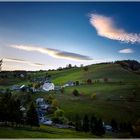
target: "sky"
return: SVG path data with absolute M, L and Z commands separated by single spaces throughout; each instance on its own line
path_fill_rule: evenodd
M 140 61 L 140 15 L 139 17 L 140 9 L 140 2 L 0 2 L 0 59 L 3 59 L 3 63 L 2 70 L 41 70 L 55 69 L 59 67 L 64 67 L 69 64 L 80 66 L 82 64 L 86 65 L 98 63 L 127 59 L 132 59 Z

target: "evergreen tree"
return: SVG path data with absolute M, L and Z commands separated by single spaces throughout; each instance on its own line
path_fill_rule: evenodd
M 90 129 L 92 134 L 95 134 L 96 133 L 97 121 L 96 117 L 93 115 L 92 116 L 90 120 Z
M 22 110 L 21 112 L 20 107 L 21 105 L 19 100 L 18 100 L 14 101 L 15 110 L 14 108 L 15 116 L 15 120 L 16 124 L 22 124 L 23 117 Z
M 33 101 L 30 106 L 28 111 L 27 112 L 27 124 L 31 126 L 39 126 L 39 122 L 37 112 L 33 103 Z
M 134 135 L 133 128 L 131 122 L 128 122 L 127 126 L 128 130 L 128 132 L 131 133 L 129 134 L 133 136 Z
M 87 115 L 85 115 L 83 121 L 83 131 L 88 132 L 89 130 L 89 120 Z
M 99 119 L 98 122 L 96 129 L 97 133 L 97 135 L 101 136 L 101 135 L 105 134 L 105 129 L 104 128 L 102 119 Z
M 118 130 L 118 126 L 116 121 L 113 119 L 111 120 L 111 124 L 113 131 L 117 131 Z
M 78 90 L 74 89 L 72 93 L 74 96 L 79 96 L 79 94 Z
M 0 107 L 1 107 L 1 111 L 0 112 L 1 112 L 0 117 L 1 115 L 1 120 L 6 123 L 6 122 L 10 121 L 10 116 L 9 118 L 10 112 L 10 110 L 9 109 L 11 105 L 10 104 L 11 100 L 11 96 L 12 96 L 9 90 L 7 89 L 6 93 L 2 96 Z
M 79 115 L 76 115 L 75 120 L 75 127 L 76 131 L 82 131 L 81 119 L 80 119 Z
M 0 73 L 2 70 L 3 59 L 1 59 L 0 62 Z
M 10 124 L 14 125 L 14 123 L 19 124 L 21 123 L 22 118 L 22 114 L 20 110 L 20 104 L 19 100 L 15 100 L 15 97 L 14 99 L 9 91 L 8 89 L 7 91 L 2 97 L 0 101 L 0 120 L 1 122 L 5 122 L 6 125 L 8 123 L 6 122 L 11 122 L 9 123 L 8 124 L 12 123 Z

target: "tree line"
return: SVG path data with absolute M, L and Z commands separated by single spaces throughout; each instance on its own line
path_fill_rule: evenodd
M 82 119 L 79 115 L 76 115 L 75 120 L 75 129 L 76 131 L 89 132 L 93 134 L 94 135 L 100 136 L 104 135 L 106 131 L 104 123 L 101 118 L 97 118 L 93 115 L 90 117 L 89 118 L 87 114 L 86 113 Z M 110 131 L 117 133 L 120 132 L 128 132 L 131 136 L 135 136 L 135 135 L 132 124 L 131 123 L 131 122 L 116 123 L 118 122 L 114 119 L 112 119 L 109 125 L 110 125 L 112 129 Z
M 0 121 L 2 125 L 19 126 L 26 125 L 35 126 L 39 126 L 39 122 L 37 112 L 33 102 L 31 102 L 26 112 L 26 116 L 21 109 L 21 104 L 19 99 L 15 99 L 10 92 L 11 91 L 7 91 L 5 94 L 1 94 L 0 99 Z
M 102 119 L 97 119 L 93 114 L 89 120 L 89 118 L 87 114 L 82 118 L 84 119 L 81 119 L 79 115 L 76 115 L 75 120 L 75 130 L 78 131 L 90 132 L 95 135 L 102 136 L 104 133 L 105 135 L 105 128 L 104 128 Z

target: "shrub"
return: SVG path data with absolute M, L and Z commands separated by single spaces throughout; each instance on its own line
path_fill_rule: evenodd
M 104 82 L 108 82 L 109 80 L 106 76 L 104 79 Z
M 92 84 L 92 80 L 90 79 L 88 79 L 87 82 L 87 84 Z
M 80 85 L 79 81 L 76 81 L 75 84 L 76 86 Z
M 88 71 L 89 67 L 88 69 L 88 66 L 86 66 L 82 69 L 84 69 L 84 71 Z
M 140 119 L 138 119 L 133 126 L 134 135 L 137 137 L 140 137 Z
M 55 114 L 55 117 L 62 117 L 64 115 L 64 111 L 60 109 L 57 109 L 54 114 Z
M 60 91 L 62 93 L 64 93 L 64 88 L 61 88 Z
M 91 99 L 94 99 L 92 100 L 96 99 L 96 93 L 94 93 L 91 95 Z
M 57 108 L 59 105 L 59 103 L 57 99 L 53 99 L 52 102 L 52 106 Z
M 51 104 L 53 99 L 54 99 L 53 95 L 51 94 L 49 94 L 49 96 L 47 98 L 48 103 Z
M 74 96 L 79 96 L 79 94 L 78 90 L 74 89 L 72 93 Z

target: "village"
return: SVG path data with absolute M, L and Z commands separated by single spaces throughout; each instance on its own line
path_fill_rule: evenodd
M 18 112 L 16 117 L 19 119 L 19 121 L 14 120 L 11 115 L 10 121 L 8 118 L 1 118 L 1 127 L 3 124 L 5 128 L 8 124 L 11 127 L 19 126 L 23 129 L 30 126 L 34 126 L 41 127 L 64 130 L 70 130 L 76 132 L 85 132 L 92 135 L 101 136 L 108 135 L 106 136 L 116 137 L 122 134 L 132 135 L 132 125 L 129 118 L 129 115 L 132 115 L 132 108 L 131 103 L 139 103 L 138 92 L 140 87 L 137 87 L 133 84 L 129 84 L 125 81 L 121 80 L 121 78 L 112 77 L 109 75 L 100 75 L 100 74 L 105 66 L 107 70 L 106 73 L 108 73 L 108 69 L 110 66 L 114 69 L 116 67 L 122 69 L 120 65 L 113 63 L 104 64 L 96 65 L 92 69 L 92 66 L 80 67 L 63 68 L 62 70 L 38 71 L 33 72 L 29 71 L 23 71 L 1 72 L 1 81 L 2 85 L 0 90 L 1 100 L 1 109 L 2 113 L 6 116 L 4 109 L 9 108 L 7 113 L 14 116 L 14 112 L 10 107 L 14 101 L 16 104 L 14 105 L 20 105 L 20 109 L 19 114 L 21 111 L 23 116 L 18 118 Z M 122 101 L 124 107 L 122 111 L 123 112 L 127 110 L 128 116 L 128 121 L 126 121 L 123 115 L 118 110 L 114 110 L 116 104 L 121 106 Z M 98 72 L 95 73 L 94 69 L 101 66 L 100 72 L 98 77 L 92 77 L 91 71 L 98 75 Z M 35 124 L 32 124 L 32 115 L 36 115 Z M 111 114 L 110 110 L 119 112 L 116 114 Z M 80 76 L 81 74 L 84 78 L 75 78 L 75 75 Z M 123 94 L 123 91 L 126 91 L 126 86 L 128 89 L 128 93 Z M 140 78 L 134 77 L 135 80 L 139 80 Z M 9 102 L 8 106 L 6 107 L 7 102 Z M 120 121 L 120 114 L 122 119 Z M 118 92 L 115 92 L 117 88 Z M 71 78 L 71 73 L 73 75 Z M 16 102 L 21 102 L 18 104 Z M 32 108 L 34 105 L 34 109 Z
M 32 82 L 36 83 L 38 84 L 33 84 L 33 86 L 24 85 L 14 85 L 10 87 L 10 91 L 13 92 L 23 92 L 37 94 L 41 92 L 47 94 L 51 91 L 57 91 L 55 92 L 62 91 L 63 93 L 64 88 L 69 87 L 78 86 L 80 85 L 79 81 L 69 81 L 67 82 L 63 85 L 56 85 L 56 87 L 52 81 L 51 82 L 51 77 L 49 76 L 45 77 L 38 77 L 33 79 Z M 52 118 L 48 116 L 50 115 L 48 114 L 53 114 L 51 113 L 57 110 L 60 110 L 59 105 L 58 107 L 56 102 L 55 104 L 56 104 L 55 108 L 48 100 L 46 101 L 43 97 L 39 97 L 35 99 L 34 102 L 36 105 L 36 109 L 38 117 L 39 123 L 44 125 L 51 126 L 59 128 L 68 128 L 75 129 L 75 125 L 70 123 L 71 124 L 61 122 L 59 121 L 52 120 Z M 104 125 L 105 130 L 107 133 L 111 133 L 113 129 L 112 130 L 112 126 L 103 122 L 103 127 Z M 17 71 L 16 74 L 17 77 L 22 79 L 26 77 L 26 73 L 21 71 Z M 26 117 L 27 108 L 22 105 L 21 104 L 21 109 L 20 109 L 23 113 L 24 117 Z M 89 83 L 92 81 L 88 80 L 86 81 Z M 54 98 L 50 95 L 50 98 Z M 4 94 L 4 91 L 3 92 Z

